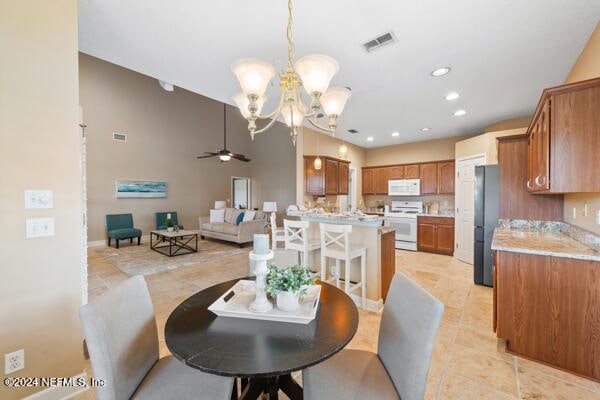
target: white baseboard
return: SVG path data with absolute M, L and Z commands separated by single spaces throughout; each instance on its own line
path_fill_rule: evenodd
M 87 374 L 84 372 L 71 378 L 75 382 L 81 381 L 86 382 L 86 385 L 76 386 L 53 386 L 33 394 L 27 397 L 23 398 L 23 400 L 66 400 L 74 397 L 90 389 L 87 382 L 88 382 Z
M 377 301 L 370 299 L 367 298 L 366 303 L 366 309 L 373 312 L 380 313 L 383 309 L 384 302 L 381 298 Z M 351 293 L 349 295 L 356 305 L 360 308 L 362 305 L 362 297 Z

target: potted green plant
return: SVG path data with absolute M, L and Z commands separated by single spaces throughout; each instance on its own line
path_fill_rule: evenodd
M 167 230 L 168 232 L 172 232 L 174 229 L 174 224 L 172 219 L 170 218 L 169 217 L 166 221 Z
M 266 293 L 277 299 L 277 307 L 284 311 L 293 311 L 298 309 L 300 297 L 306 294 L 308 285 L 314 284 L 315 278 L 309 269 L 298 265 L 280 268 L 275 265 L 271 265 L 266 279 Z

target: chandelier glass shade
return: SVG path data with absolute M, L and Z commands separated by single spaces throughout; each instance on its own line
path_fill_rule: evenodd
M 242 116 L 248 120 L 248 129 L 253 140 L 256 134 L 268 130 L 280 115 L 290 130 L 292 141 L 295 145 L 297 136 L 305 119 L 317 129 L 334 134 L 337 126 L 337 118 L 342 113 L 346 103 L 351 94 L 350 89 L 338 87 L 329 87 L 330 82 L 339 69 L 339 65 L 333 58 L 326 55 L 310 55 L 300 58 L 293 66 L 293 59 L 295 48 L 292 38 L 292 0 L 288 0 L 288 22 L 287 26 L 288 58 L 287 68 L 279 72 L 280 85 L 280 100 L 276 109 L 272 113 L 261 115 L 263 105 L 267 100 L 265 94 L 268 84 L 277 75 L 274 67 L 264 61 L 256 59 L 241 59 L 234 62 L 231 67 L 232 71 L 239 81 L 241 91 L 233 95 L 233 100 L 239 108 Z M 328 126 L 320 125 L 316 120 L 321 109 L 328 118 Z M 258 130 L 256 120 L 271 119 L 264 127 Z M 302 96 L 302 88 L 310 98 L 310 102 L 308 106 L 303 103 Z

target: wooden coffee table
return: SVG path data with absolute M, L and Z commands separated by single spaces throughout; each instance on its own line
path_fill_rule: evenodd
M 170 232 L 166 230 L 156 230 L 150 232 L 150 248 L 169 257 L 197 252 L 198 246 L 198 231 L 184 230 L 174 231 Z

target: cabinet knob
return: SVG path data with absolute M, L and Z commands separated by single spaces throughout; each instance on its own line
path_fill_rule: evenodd
M 540 175 L 538 175 L 535 179 L 535 184 L 540 187 L 542 187 L 546 182 L 546 178 L 544 176 Z
M 532 190 L 533 188 L 531 184 L 531 180 L 528 180 L 526 184 L 527 188 L 527 189 Z

